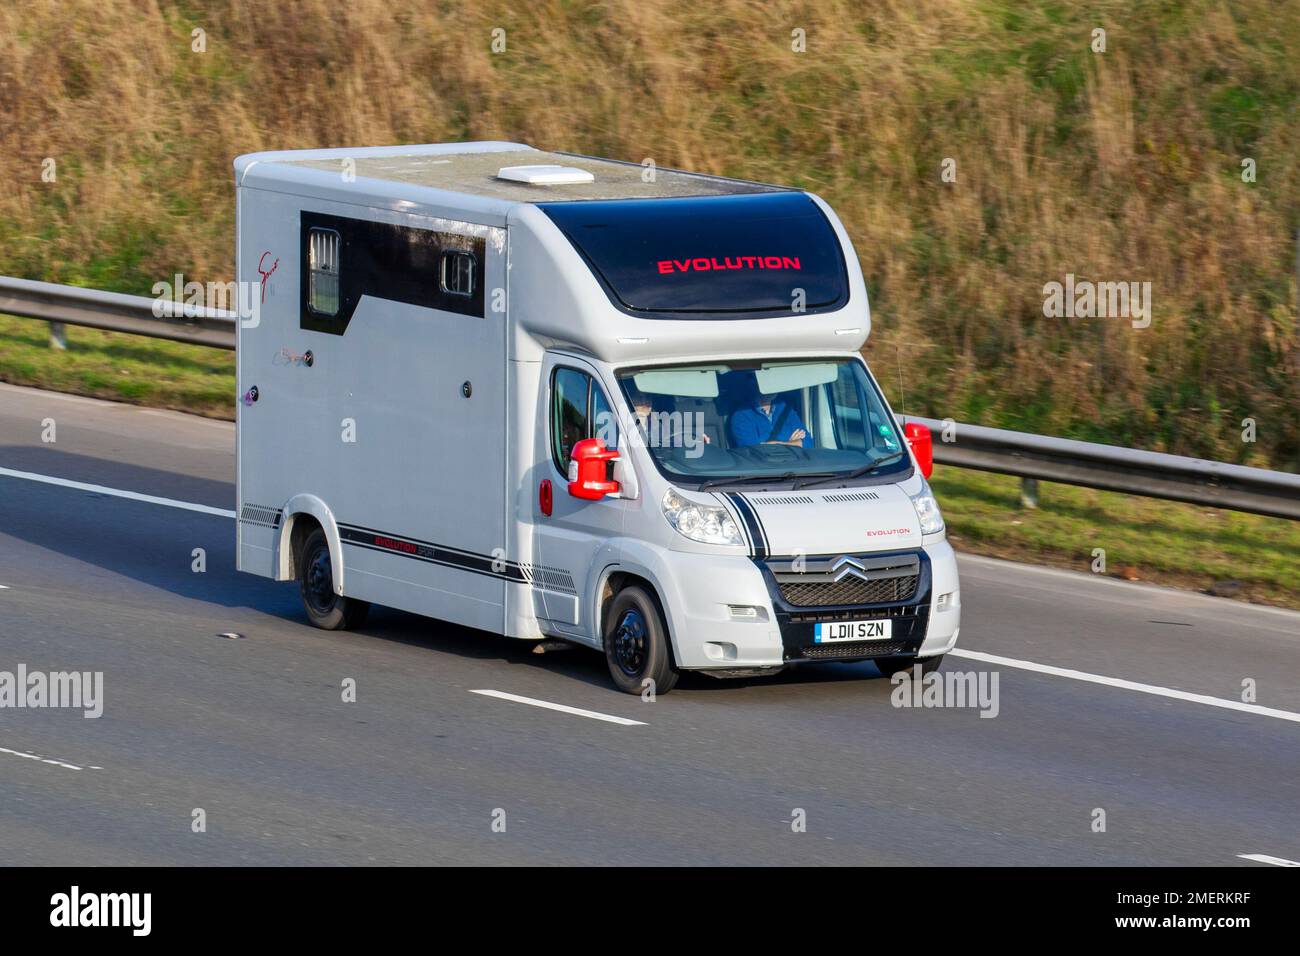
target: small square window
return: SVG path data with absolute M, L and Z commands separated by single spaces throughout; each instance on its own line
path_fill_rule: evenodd
M 449 294 L 468 297 L 473 295 L 475 258 L 470 252 L 447 252 L 442 255 L 440 266 L 440 284 L 443 291 Z
M 312 313 L 329 316 L 337 315 L 340 305 L 340 236 L 338 232 L 328 229 L 312 228 L 309 233 L 309 273 L 308 306 Z

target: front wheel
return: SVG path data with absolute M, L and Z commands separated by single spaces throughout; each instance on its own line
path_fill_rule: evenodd
M 314 626 L 328 630 L 345 630 L 362 626 L 369 611 L 369 603 L 340 595 L 335 592 L 328 543 L 322 530 L 317 527 L 307 538 L 297 559 L 300 593 L 308 618 Z
M 933 657 L 921 658 L 910 656 L 899 656 L 873 659 L 873 662 L 884 677 L 891 678 L 897 673 L 904 672 L 912 675 L 914 665 L 920 665 L 922 676 L 930 674 L 938 670 L 945 656 L 941 654 Z
M 638 694 L 649 688 L 656 694 L 668 693 L 676 684 L 679 673 L 673 665 L 667 629 L 657 603 L 645 589 L 632 585 L 618 592 L 608 606 L 603 627 L 603 643 L 608 666 L 615 685 L 625 693 Z

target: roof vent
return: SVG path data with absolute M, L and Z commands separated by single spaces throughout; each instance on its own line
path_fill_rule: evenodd
M 558 185 L 594 182 L 594 175 L 586 170 L 558 165 L 526 165 L 500 168 L 496 177 L 500 179 L 536 185 Z

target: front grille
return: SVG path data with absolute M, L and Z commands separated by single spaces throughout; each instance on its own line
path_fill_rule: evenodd
M 873 604 L 895 602 L 908 600 L 915 594 L 919 575 L 864 580 L 855 576 L 848 576 L 838 581 L 820 582 L 805 582 L 783 581 L 779 584 L 782 597 L 787 603 L 797 606 L 823 606 Z
M 786 605 L 802 608 L 855 607 L 890 604 L 909 601 L 917 594 L 923 570 L 921 556 L 916 552 L 881 554 L 770 558 L 764 562 Z
M 839 644 L 816 644 L 803 647 L 801 652 L 804 659 L 821 660 L 837 659 L 841 660 L 871 658 L 896 655 L 904 652 L 905 642 L 899 641 L 871 641 Z

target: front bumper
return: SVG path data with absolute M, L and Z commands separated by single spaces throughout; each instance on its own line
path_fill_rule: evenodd
M 714 558 L 700 574 L 673 575 L 677 601 L 668 610 L 678 666 L 689 669 L 745 670 L 775 668 L 810 661 L 849 661 L 899 655 L 935 656 L 953 648 L 959 632 L 960 603 L 955 555 L 947 541 L 941 538 L 918 549 L 857 555 L 869 567 L 896 558 L 912 558 L 917 566 L 916 587 L 904 599 L 865 604 L 795 605 L 784 599 L 774 566 L 780 569 L 781 559 L 731 558 L 723 567 Z M 816 622 L 884 619 L 892 620 L 890 640 L 817 645 L 812 634 Z M 735 620 L 731 607 L 754 606 L 762 617 L 752 621 Z M 946 596 L 942 610 L 935 607 L 939 596 Z
M 855 660 L 918 653 L 926 637 L 933 594 L 931 560 L 923 549 L 852 556 L 866 565 L 877 564 L 885 566 L 879 571 L 869 567 L 861 574 L 896 573 L 891 566 L 903 564 L 910 572 L 906 578 L 908 595 L 899 599 L 868 603 L 811 605 L 806 603 L 795 604 L 786 598 L 800 586 L 784 583 L 810 574 L 782 574 L 789 561 L 753 558 L 763 576 L 782 641 L 782 661 L 787 664 L 816 660 Z M 814 641 L 815 623 L 885 620 L 891 621 L 891 635 L 888 640 L 819 644 Z M 810 565 L 818 559 L 809 558 L 805 560 Z

